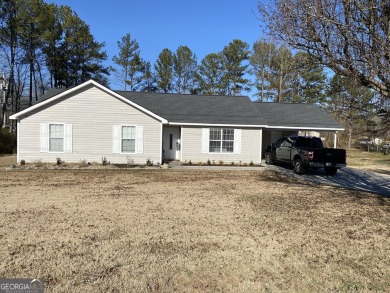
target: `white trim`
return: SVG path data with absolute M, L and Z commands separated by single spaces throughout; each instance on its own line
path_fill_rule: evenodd
M 20 160 L 20 121 L 21 120 L 17 119 L 17 161 L 19 164 Z
M 167 124 L 175 126 L 194 126 L 211 127 L 215 127 L 234 128 L 259 128 L 266 127 L 266 125 L 247 125 L 229 124 L 216 124 L 198 123 L 184 123 L 170 122 Z
M 64 127 L 64 152 L 67 153 L 73 153 L 73 131 L 72 124 L 65 124 Z
M 203 128 L 202 133 L 202 151 L 204 151 L 203 146 L 206 140 L 205 139 L 206 130 L 208 130 L 207 145 L 207 154 L 219 154 L 217 155 L 225 154 L 229 154 L 236 155 L 241 153 L 241 129 L 233 128 L 215 128 L 221 130 L 221 138 L 220 140 L 221 144 L 220 148 L 221 152 L 210 152 L 210 132 L 211 128 Z M 231 152 L 224 152 L 222 151 L 223 143 L 223 129 L 232 129 L 233 131 L 234 136 L 233 145 L 233 151 Z M 238 153 L 236 150 L 236 142 L 237 144 L 236 137 L 237 133 L 239 133 L 239 141 L 240 149 Z M 239 130 L 238 131 L 238 132 L 235 131 Z
M 309 131 L 313 130 L 330 131 L 342 131 L 346 129 L 342 128 L 334 128 L 316 127 L 300 127 L 282 126 L 268 126 L 264 127 L 268 130 L 277 129 L 282 129 L 299 130 L 305 130 Z
M 202 132 L 201 147 L 201 153 L 205 153 L 205 154 L 209 153 L 209 142 L 210 128 L 202 128 Z
M 167 123 L 169 122 L 165 119 L 144 108 L 133 102 L 116 93 L 100 84 L 92 80 L 89 80 L 77 86 L 67 90 L 48 99 L 24 110 L 14 114 L 8 118 L 14 120 L 32 111 L 59 99 L 65 96 L 75 92 L 87 86 L 92 85 L 102 90 L 124 102 L 145 113 L 149 115 L 163 123 Z
M 263 129 L 260 129 L 260 142 L 259 149 L 260 153 L 259 155 L 260 159 L 259 164 L 263 163 L 262 162 L 262 145 L 263 133 Z
M 112 128 L 112 153 L 115 154 L 120 154 L 121 143 L 120 142 L 120 132 L 121 130 L 120 125 L 113 125 Z
M 180 160 L 182 163 L 183 159 L 183 150 L 182 152 L 183 148 L 183 127 L 180 127 Z
M 233 151 L 234 154 L 241 154 L 241 143 L 242 145 L 241 135 L 242 131 L 243 130 L 235 128 L 237 129 L 233 129 L 234 133 Z
M 138 153 L 137 150 L 137 125 L 133 124 L 123 124 L 119 125 L 119 138 L 120 142 L 119 147 L 120 154 L 134 154 L 134 155 Z M 123 152 L 122 149 L 122 139 L 123 141 L 122 134 L 122 128 L 124 127 L 134 127 L 135 129 L 135 140 L 134 138 L 135 144 L 135 151 L 133 152 Z
M 65 123 L 54 122 L 51 122 L 47 123 L 47 153 L 56 154 L 61 154 L 65 153 Z M 64 133 L 63 140 L 63 151 L 50 151 L 50 125 L 63 125 L 63 135 Z
M 136 153 L 139 154 L 143 154 L 144 152 L 144 126 L 138 125 L 136 127 L 136 149 Z
M 163 124 L 160 124 L 160 165 L 162 165 L 164 163 L 162 159 L 163 145 Z

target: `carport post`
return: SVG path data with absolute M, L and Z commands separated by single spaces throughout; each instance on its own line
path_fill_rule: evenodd
M 334 148 L 337 148 L 337 131 L 335 131 L 334 134 Z

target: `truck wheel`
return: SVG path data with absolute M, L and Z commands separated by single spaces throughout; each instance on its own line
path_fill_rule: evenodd
M 293 163 L 294 171 L 297 174 L 302 175 L 306 172 L 305 171 L 302 160 L 300 159 L 295 159 Z
M 273 164 L 273 162 L 270 154 L 268 153 L 266 154 L 265 155 L 265 163 L 267 164 L 271 164 L 269 165 Z
M 337 172 L 337 168 L 325 168 L 325 172 L 327 176 L 328 175 L 332 176 L 336 174 Z

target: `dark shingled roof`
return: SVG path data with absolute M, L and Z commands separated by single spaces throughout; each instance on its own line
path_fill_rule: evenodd
M 267 123 L 270 127 L 275 126 L 296 127 L 319 128 L 334 128 L 343 129 L 343 127 L 324 110 L 315 104 L 297 104 L 275 103 L 267 103 L 253 102 L 259 114 L 267 121 Z
M 341 125 L 322 109 L 316 105 L 312 104 L 299 104 L 267 103 L 253 102 L 246 96 L 227 96 L 205 95 L 173 94 L 167 94 L 151 92 L 114 91 L 114 92 L 172 123 L 226 124 L 241 125 L 267 125 L 270 127 L 308 128 L 306 129 L 319 128 L 344 129 Z M 47 93 L 40 98 L 38 102 L 41 102 L 55 96 L 67 90 L 68 89 L 50 89 Z
M 267 125 L 266 121 L 258 113 L 252 102 L 248 97 L 242 96 L 191 95 L 183 94 L 139 93 L 135 92 L 115 91 L 116 93 L 167 120 L 171 123 L 188 123 L 211 124 L 227 124 L 250 125 Z

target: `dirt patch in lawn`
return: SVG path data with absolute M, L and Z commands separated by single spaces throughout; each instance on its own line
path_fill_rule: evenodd
M 47 292 L 256 292 L 383 291 L 390 290 L 390 204 L 388 199 L 361 192 L 297 182 L 273 171 L 134 170 L 101 170 L 67 171 L 24 171 L 0 172 L 0 199 L 2 208 L 0 214 L 0 276 L 9 278 L 22 277 L 44 277 Z

